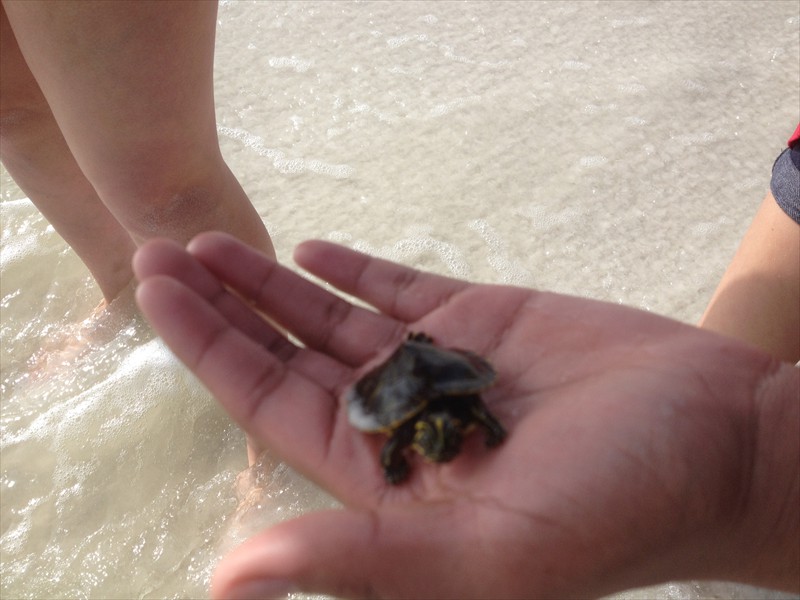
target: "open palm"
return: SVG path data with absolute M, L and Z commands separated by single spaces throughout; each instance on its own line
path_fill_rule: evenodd
M 160 335 L 248 433 L 341 500 L 346 509 L 309 515 L 280 525 L 249 541 L 223 562 L 215 580 L 217 596 L 248 597 L 297 589 L 355 597 L 519 597 L 595 595 L 675 577 L 724 576 L 718 559 L 706 556 L 708 531 L 724 531 L 728 522 L 740 516 L 742 456 L 750 437 L 747 403 L 771 359 L 745 347 L 678 323 L 624 307 L 519 288 L 472 284 L 424 273 L 320 241 L 300 245 L 294 257 L 308 272 L 377 309 L 358 307 L 223 234 L 203 234 L 185 249 L 166 241 L 150 242 L 136 256 L 139 305 Z M 487 405 L 510 433 L 502 446 L 486 450 L 480 432 L 468 437 L 461 454 L 449 464 L 429 464 L 414 456 L 410 479 L 399 487 L 386 484 L 378 458 L 385 437 L 356 431 L 348 421 L 343 394 L 360 376 L 391 353 L 411 332 L 426 332 L 440 345 L 468 349 L 487 357 L 497 369 L 497 384 L 482 395 Z M 706 355 L 722 348 L 726 358 L 700 370 Z M 289 340 L 280 330 L 289 331 L 301 344 Z M 708 391 L 725 389 L 724 399 Z

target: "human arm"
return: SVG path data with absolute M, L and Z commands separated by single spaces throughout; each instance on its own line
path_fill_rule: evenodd
M 720 282 L 699 323 L 701 327 L 746 341 L 786 361 L 797 362 L 800 358 L 800 227 L 779 207 L 771 193 L 768 193 Z
M 298 264 L 341 290 L 373 305 L 379 313 L 354 306 L 225 236 L 209 234 L 192 241 L 189 252 L 165 241 L 148 244 L 136 257 L 141 309 L 174 352 L 193 370 L 245 430 L 343 501 L 344 510 L 310 514 L 258 534 L 222 562 L 214 579 L 214 597 L 253 597 L 255 580 L 272 582 L 272 593 L 288 587 L 351 597 L 554 597 L 598 595 L 675 578 L 723 578 L 798 590 L 797 533 L 800 372 L 741 343 L 626 307 L 518 288 L 471 284 L 427 274 L 322 242 L 305 243 L 295 252 Z M 382 440 L 352 429 L 341 401 L 342 392 L 370 366 L 393 350 L 409 331 L 425 331 L 443 344 L 471 349 L 490 358 L 498 372 L 498 383 L 483 396 L 510 434 L 497 449 L 483 450 L 473 437 L 459 457 L 446 465 L 416 464 L 406 485 L 387 486 L 376 457 Z M 254 307 L 302 340 L 304 347 L 295 346 L 257 316 Z

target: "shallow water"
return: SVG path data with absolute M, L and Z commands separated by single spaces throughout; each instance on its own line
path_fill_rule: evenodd
M 725 2 L 348 3 L 225 2 L 220 6 L 216 71 L 219 129 L 224 154 L 271 230 L 279 258 L 289 262 L 293 245 L 310 237 L 327 238 L 418 267 L 473 280 L 519 284 L 625 303 L 691 322 L 696 321 L 767 188 L 771 163 L 798 121 L 800 41 L 797 2 Z M 101 296 L 82 265 L 2 171 L 0 274 L 2 429 L 0 573 L 2 598 L 127 598 L 204 597 L 212 567 L 224 551 L 265 524 L 332 502 L 283 466 L 258 473 L 258 509 L 236 518 L 236 475 L 246 466 L 243 438 L 209 396 L 135 317 L 113 324 L 67 357 L 46 351 L 75 336 Z M 776 596 L 737 585 L 689 583 L 666 585 L 622 597 L 694 598 Z

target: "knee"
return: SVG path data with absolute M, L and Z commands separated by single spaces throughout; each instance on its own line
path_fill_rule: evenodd
M 166 227 L 179 230 L 183 224 L 195 223 L 213 211 L 216 202 L 212 197 L 211 191 L 202 187 L 188 187 L 178 190 L 164 190 L 158 194 L 153 194 L 140 198 L 132 203 L 133 212 L 139 214 L 134 220 L 133 226 L 142 229 L 136 233 L 149 237 L 156 235 Z
M 50 108 L 38 84 L 21 54 L 2 7 L 0 7 L 0 32 L 2 36 L 0 44 L 0 114 L 0 134 L 5 142 L 41 137 L 43 131 L 55 126 L 55 121 Z
M 55 126 L 55 120 L 46 99 L 15 44 L 4 39 L 2 45 L 2 59 L 0 63 L 2 74 L 0 78 L 0 134 L 4 140 L 13 140 L 41 135 L 42 130 Z M 4 21 L 1 28 L 4 38 L 14 35 Z
M 220 201 L 219 194 L 212 186 L 198 185 L 189 185 L 177 188 L 169 186 L 157 190 L 148 185 L 139 193 L 134 189 L 130 190 L 126 198 L 117 198 L 113 210 L 123 225 L 138 242 L 155 237 L 167 236 L 184 244 L 200 231 L 212 228 L 219 222 Z
M 38 142 L 52 135 L 53 130 L 57 128 L 53 117 L 46 103 L 30 103 L 26 104 L 12 103 L 4 99 L 0 104 L 0 137 L 4 144 L 11 144 L 16 147 L 21 144 L 25 145 Z
M 207 147 L 190 147 L 184 146 L 167 135 L 162 139 L 150 132 L 138 138 L 107 140 L 83 150 L 80 155 L 82 169 L 106 204 L 126 206 L 133 210 L 153 212 L 176 217 L 191 212 L 190 207 L 200 207 L 209 203 L 208 198 L 218 191 L 223 171 L 226 167 L 217 146 Z

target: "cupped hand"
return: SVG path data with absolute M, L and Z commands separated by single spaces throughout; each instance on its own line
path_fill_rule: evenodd
M 548 597 L 594 595 L 677 577 L 725 576 L 724 564 L 734 564 L 730 522 L 743 516 L 743 468 L 753 440 L 747 417 L 755 388 L 771 367 L 769 358 L 741 345 L 670 320 L 621 306 L 513 287 L 473 284 L 425 273 L 324 242 L 306 242 L 297 248 L 294 259 L 306 271 L 374 309 L 348 301 L 225 235 L 213 233 L 200 235 L 185 249 L 163 240 L 144 245 L 135 260 L 140 308 L 177 356 L 198 376 L 245 431 L 342 501 L 343 510 L 310 514 L 272 528 L 250 540 L 220 563 L 212 591 L 219 598 L 267 597 L 298 590 L 350 597 Z M 471 350 L 488 358 L 497 370 L 497 383 L 483 394 L 484 402 L 510 433 L 501 446 L 487 450 L 478 431 L 470 435 L 460 455 L 448 464 L 428 464 L 415 455 L 409 480 L 398 487 L 386 484 L 378 459 L 385 436 L 362 433 L 349 425 L 343 394 L 358 378 L 397 347 L 411 332 L 426 332 L 440 345 Z

